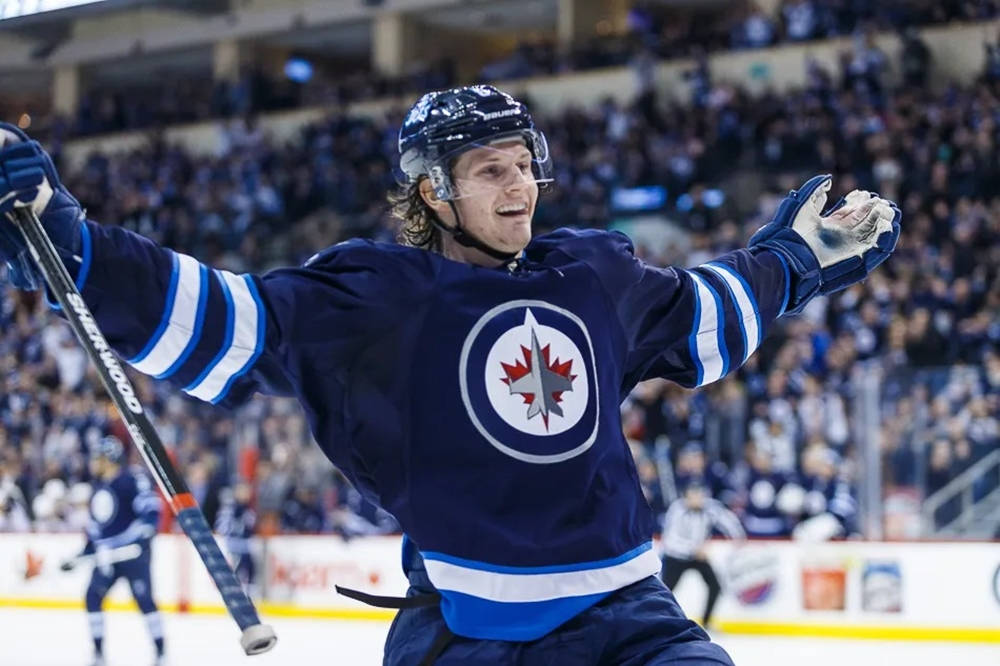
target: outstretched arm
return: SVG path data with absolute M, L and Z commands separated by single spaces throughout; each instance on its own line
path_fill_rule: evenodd
M 159 246 L 144 237 L 116 227 L 105 227 L 87 220 L 79 204 L 61 184 L 51 160 L 41 147 L 14 127 L 0 123 L 0 255 L 15 286 L 34 290 L 43 284 L 18 233 L 3 215 L 17 202 L 32 205 L 112 348 L 138 370 L 159 379 L 169 379 L 191 395 L 216 404 L 234 395 L 229 404 L 248 397 L 255 391 L 287 395 L 292 388 L 273 356 L 261 358 L 268 346 L 267 313 L 262 297 L 259 277 L 211 269 L 193 258 Z
M 900 213 L 894 204 L 866 192 L 854 191 L 827 213 L 822 213 L 830 183 L 830 176 L 816 176 L 783 200 L 773 220 L 752 237 L 748 246 L 691 269 L 655 268 L 633 257 L 631 243 L 623 236 L 618 237 L 629 263 L 602 277 L 610 294 L 621 296 L 614 301 L 631 351 L 626 363 L 626 388 L 647 377 L 662 376 L 691 388 L 714 382 L 740 366 L 758 348 L 772 323 L 782 314 L 799 312 L 813 296 L 835 292 L 861 280 L 890 254 L 898 237 Z

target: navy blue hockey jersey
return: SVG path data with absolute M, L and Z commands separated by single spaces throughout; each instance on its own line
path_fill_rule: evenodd
M 231 500 L 222 503 L 216 518 L 214 530 L 219 534 L 226 537 L 227 550 L 232 554 L 242 555 L 251 552 L 250 543 L 256 527 L 257 516 L 252 507 L 244 503 Z
M 653 268 L 636 259 L 629 238 L 616 232 L 562 230 L 534 239 L 518 263 L 494 269 L 460 263 L 421 249 L 355 240 L 327 248 L 301 267 L 276 270 L 260 276 L 216 271 L 124 230 L 86 224 L 82 292 L 113 347 L 140 371 L 178 383 L 190 396 L 233 407 L 257 392 L 297 396 L 323 451 L 366 496 L 393 514 L 422 556 L 431 581 L 441 593 L 444 618 L 456 635 L 526 641 L 542 636 L 613 591 L 658 572 L 659 562 L 650 545 L 655 522 L 644 499 L 620 423 L 619 402 L 638 381 L 658 375 L 692 388 L 713 382 L 740 365 L 756 348 L 787 300 L 788 269 L 774 252 L 739 250 L 691 270 Z
M 803 485 L 805 492 L 803 513 L 805 517 L 812 517 L 826 513 L 830 513 L 838 519 L 847 534 L 856 532 L 858 504 L 851 487 L 849 483 L 841 479 L 832 478 L 828 479 L 818 476 L 806 476 Z
M 801 487 L 797 482 L 794 475 L 776 471 L 764 472 L 751 468 L 746 483 L 747 502 L 743 517 L 743 524 L 748 535 L 752 537 L 783 537 L 789 535 L 798 517 L 798 511 L 783 511 L 782 493 L 790 493 L 794 496 L 802 493 Z M 793 501 L 788 503 L 793 509 L 797 502 Z
M 145 550 L 149 545 L 150 539 L 155 535 L 160 513 L 161 503 L 149 480 L 141 470 L 123 468 L 119 474 L 109 482 L 97 480 L 93 481 L 93 492 L 90 502 L 90 519 L 86 528 L 87 542 L 84 552 L 92 552 L 96 545 L 112 549 L 138 542 Z

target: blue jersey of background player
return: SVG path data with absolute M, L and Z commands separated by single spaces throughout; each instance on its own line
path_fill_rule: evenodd
M 234 570 L 248 592 L 254 592 L 256 570 L 252 548 L 253 538 L 257 521 L 257 515 L 251 504 L 252 490 L 247 482 L 238 482 L 230 494 L 223 496 L 215 523 L 215 531 L 225 537 L 226 549 L 233 560 Z
M 104 617 L 101 609 L 103 601 L 111 586 L 120 578 L 126 579 L 137 604 L 143 615 L 154 643 L 157 665 L 162 662 L 164 650 L 162 622 L 152 595 L 151 566 L 151 541 L 156 532 L 160 511 L 161 501 L 143 472 L 124 466 L 124 446 L 116 437 L 109 436 L 102 439 L 91 452 L 91 471 L 93 475 L 93 491 L 90 502 L 90 520 L 86 529 L 87 539 L 83 554 L 94 556 L 94 569 L 85 600 L 95 651 L 95 666 L 103 666 Z M 123 548 L 139 545 L 139 555 L 121 560 Z
M 799 311 L 815 294 L 832 293 L 862 279 L 891 252 L 899 231 L 899 210 L 871 193 L 856 191 L 823 215 L 831 178 L 817 175 L 783 201 L 773 219 L 750 239 L 749 246 L 687 270 L 650 266 L 635 256 L 630 240 L 619 232 L 561 230 L 532 239 L 531 225 L 540 190 L 550 186 L 554 170 L 547 144 L 524 105 L 490 86 L 470 86 L 424 95 L 406 115 L 399 135 L 400 167 L 409 179 L 396 198 L 405 245 L 351 241 L 324 250 L 301 267 L 240 276 L 210 268 L 125 230 L 87 221 L 42 149 L 10 125 L 0 127 L 10 145 L 0 152 L 0 213 L 18 203 L 34 208 L 113 348 L 139 370 L 174 382 L 194 397 L 231 407 L 260 391 L 298 396 L 319 446 L 360 492 L 395 516 L 404 531 L 403 562 L 413 588 L 386 639 L 385 663 L 553 663 L 732 663 L 682 611 L 656 575 L 661 564 L 652 549 L 653 520 L 622 432 L 619 404 L 638 381 L 658 376 L 692 388 L 714 382 L 744 363 L 780 314 Z M 0 252 L 20 285 L 39 284 L 29 256 L 9 225 L 0 223 Z

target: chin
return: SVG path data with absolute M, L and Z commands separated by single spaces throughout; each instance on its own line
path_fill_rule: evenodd
M 531 240 L 532 235 L 530 221 L 522 227 L 519 226 L 510 237 L 509 242 L 505 243 L 509 252 L 519 252 L 527 246 Z

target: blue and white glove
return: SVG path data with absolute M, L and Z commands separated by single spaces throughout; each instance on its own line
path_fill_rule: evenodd
M 61 184 L 51 159 L 38 142 L 30 140 L 21 130 L 7 123 L 0 123 L 0 262 L 6 263 L 11 284 L 21 289 L 34 290 L 42 286 L 43 281 L 19 232 L 8 217 L 16 206 L 30 206 L 38 216 L 64 261 L 69 267 L 71 260 L 81 264 L 81 225 L 84 219 L 84 213 L 79 203 Z
M 749 248 L 767 248 L 776 252 L 786 260 L 791 273 L 786 313 L 798 313 L 814 295 L 834 293 L 862 280 L 891 254 L 899 237 L 901 213 L 894 203 L 867 191 L 854 190 L 824 213 L 827 197 L 832 181 L 830 175 L 820 175 L 809 179 L 799 190 L 794 190 L 781 202 L 773 220 L 759 229 L 749 240 Z

